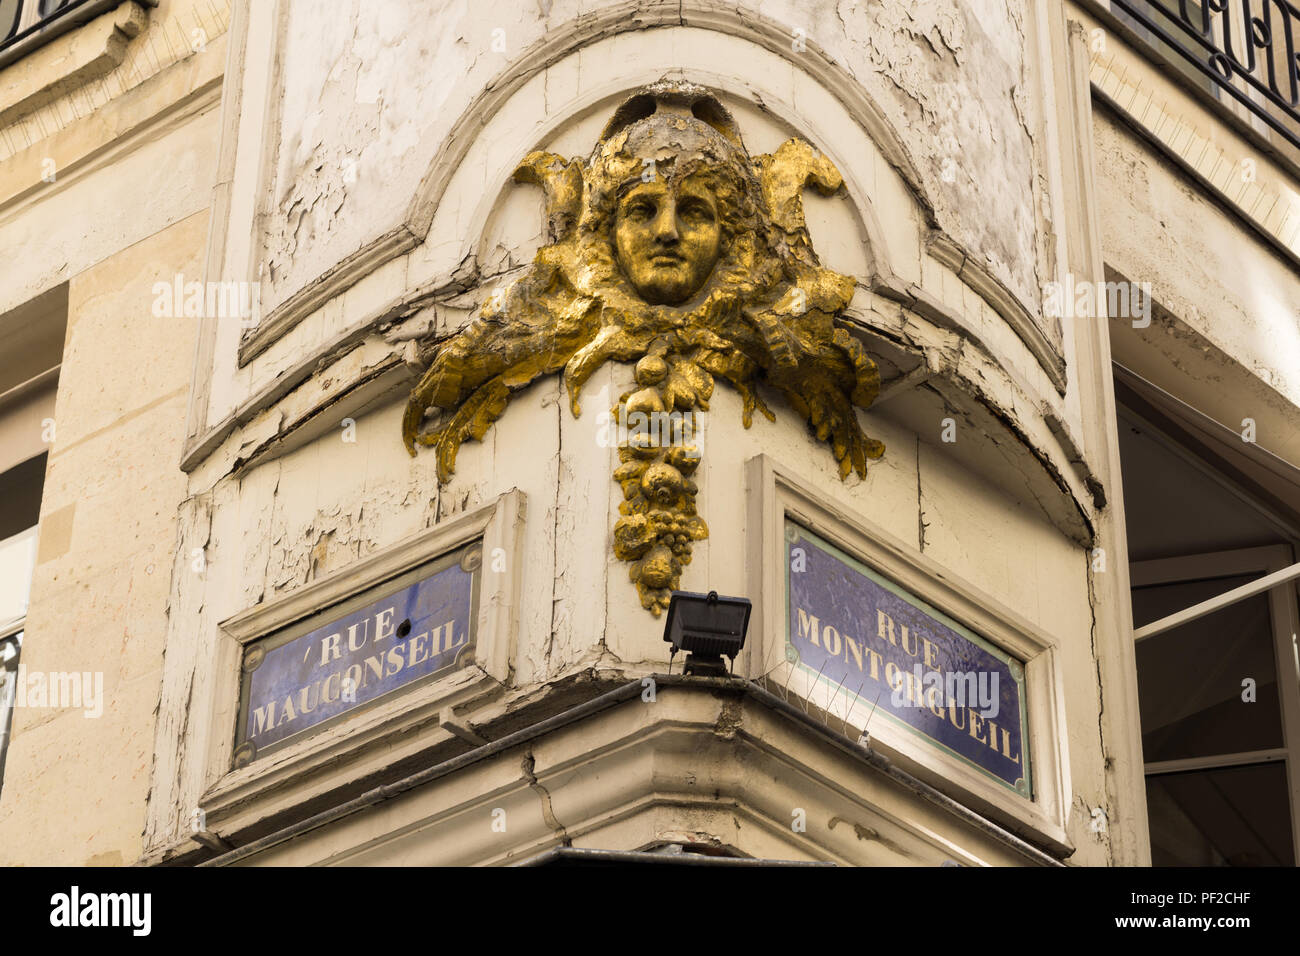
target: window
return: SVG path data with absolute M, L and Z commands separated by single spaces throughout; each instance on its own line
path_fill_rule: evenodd
M 66 327 L 67 311 L 67 285 L 62 285 L 0 316 L 0 787 L 3 783 L 4 760 L 12 725 L 18 665 L 36 559 L 40 511 Z
M 12 723 L 12 714 L 16 691 L 16 684 L 18 676 L 18 659 L 21 646 L 22 631 L 10 629 L 10 633 L 0 636 L 0 793 L 3 789 L 5 756 Z
M 38 519 L 46 460 L 46 456 L 42 454 L 0 474 L 0 634 L 6 633 L 25 618 L 32 574 L 35 564 Z
M 1300 518 L 1275 477 L 1290 466 L 1273 459 L 1271 493 L 1254 482 L 1250 457 L 1266 453 L 1126 371 L 1117 377 L 1118 425 L 1129 550 L 1141 722 L 1153 864 L 1211 866 L 1295 865 L 1300 823 L 1300 673 L 1294 636 L 1300 628 L 1295 577 L 1233 601 L 1214 599 L 1296 565 Z M 1289 469 L 1296 500 L 1300 502 L 1300 472 Z
M 1137 647 L 1140 706 L 1154 865 L 1295 865 L 1292 791 L 1297 768 L 1285 745 L 1284 715 L 1300 713 L 1300 687 L 1278 681 L 1292 655 L 1292 635 L 1297 624 L 1294 587 L 1281 587 L 1226 606 L 1174 628 L 1139 640 Z M 1214 552 L 1132 564 L 1134 626 L 1140 628 L 1295 563 L 1290 546 Z
M 38 28 L 41 24 L 49 22 L 70 8 L 83 5 L 84 0 L 0 0 L 0 46 L 22 39 Z
M 57 37 L 86 23 L 124 4 L 128 0 L 0 0 L 0 67 L 5 66 Z M 159 0 L 136 0 L 147 6 L 155 6 Z
M 42 454 L 0 475 L 0 788 L 3 788 L 3 771 L 15 700 L 19 657 L 36 555 L 37 527 L 46 456 Z

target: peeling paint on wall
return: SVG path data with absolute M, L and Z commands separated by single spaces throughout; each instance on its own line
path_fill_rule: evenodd
M 266 218 L 262 267 L 269 284 L 261 301 L 268 311 L 395 225 L 450 130 L 474 99 L 536 43 L 584 14 L 616 5 L 559 0 L 545 10 L 528 5 L 481 9 L 461 0 L 448 0 L 414 16 L 397 0 L 324 5 L 322 0 L 301 0 L 293 5 L 282 47 L 284 93 L 272 195 Z M 716 7 L 792 30 L 854 77 L 888 117 L 916 161 L 939 223 L 1020 299 L 1053 342 L 1060 343 L 1059 322 L 1041 316 L 1034 132 L 1038 124 L 1028 107 L 1024 0 L 890 0 L 816 0 L 812 3 L 774 0 L 752 14 L 744 4 L 720 3 Z M 691 20 L 677 3 L 646 1 L 641 7 Z M 545 110 L 562 108 L 567 99 L 554 102 L 548 83 Z M 789 59 L 797 67 L 800 56 L 823 55 L 790 50 Z
M 927 0 L 880 3 L 839 0 L 836 10 L 850 50 L 861 51 L 875 76 L 846 61 L 865 86 L 884 95 L 895 125 L 917 159 L 932 195 L 939 224 L 949 231 L 997 277 L 1009 286 L 1038 320 L 1051 342 L 1060 343 L 1060 322 L 1040 315 L 1035 203 L 1026 199 L 1035 195 L 1034 128 L 1026 94 L 1025 31 L 1021 6 L 1013 0 L 979 0 L 976 4 Z

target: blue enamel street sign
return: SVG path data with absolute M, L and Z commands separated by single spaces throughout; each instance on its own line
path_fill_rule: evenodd
M 874 713 L 873 719 L 891 721 L 1028 798 L 1032 794 L 1025 738 L 1027 723 L 1023 665 L 954 620 L 800 526 L 787 520 L 787 659 L 848 708 L 860 703 L 859 713 Z
M 454 669 L 473 658 L 482 547 L 476 542 L 427 564 L 362 595 L 327 609 L 245 648 L 234 766 L 241 766 L 361 707 L 387 696 L 419 680 Z

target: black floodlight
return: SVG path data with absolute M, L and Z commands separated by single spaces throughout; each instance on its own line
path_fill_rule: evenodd
M 688 652 L 684 673 L 706 675 L 725 676 L 728 671 L 720 658 L 725 655 L 733 660 L 744 645 L 752 603 L 744 597 L 721 597 L 713 590 L 707 594 L 679 591 L 673 591 L 671 597 L 665 624 L 664 640 L 672 644 L 674 656 L 679 650 Z

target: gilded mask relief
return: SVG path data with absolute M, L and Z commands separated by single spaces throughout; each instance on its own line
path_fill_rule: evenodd
M 506 408 L 511 395 L 543 376 L 562 372 L 574 417 L 585 381 L 608 360 L 635 364 L 635 385 L 612 412 L 627 427 L 614 477 L 625 495 L 614 530 L 614 554 L 627 563 L 643 605 L 657 616 L 666 606 L 693 548 L 709 531 L 696 509 L 697 425 L 719 378 L 741 396 L 745 428 L 756 411 L 776 420 L 756 388 L 760 383 L 780 392 L 832 452 L 843 478 L 884 454 L 883 445 L 863 434 L 853 407 L 868 408 L 879 391 L 879 372 L 862 345 L 834 320 L 853 295 L 853 279 L 820 267 L 805 224 L 801 191 L 808 185 L 829 196 L 843 185 L 835 166 L 802 140 L 790 139 L 772 154 L 750 158 L 726 109 L 704 88 L 662 82 L 639 92 L 619 106 L 588 161 L 539 152 L 528 155 L 514 173 L 517 181 L 539 184 L 545 192 L 550 243 L 539 251 L 531 269 L 481 310 L 473 322 L 442 345 L 407 403 L 402 435 L 412 455 L 419 444 L 434 448 L 440 482 L 450 478 L 461 442 L 481 438 Z

